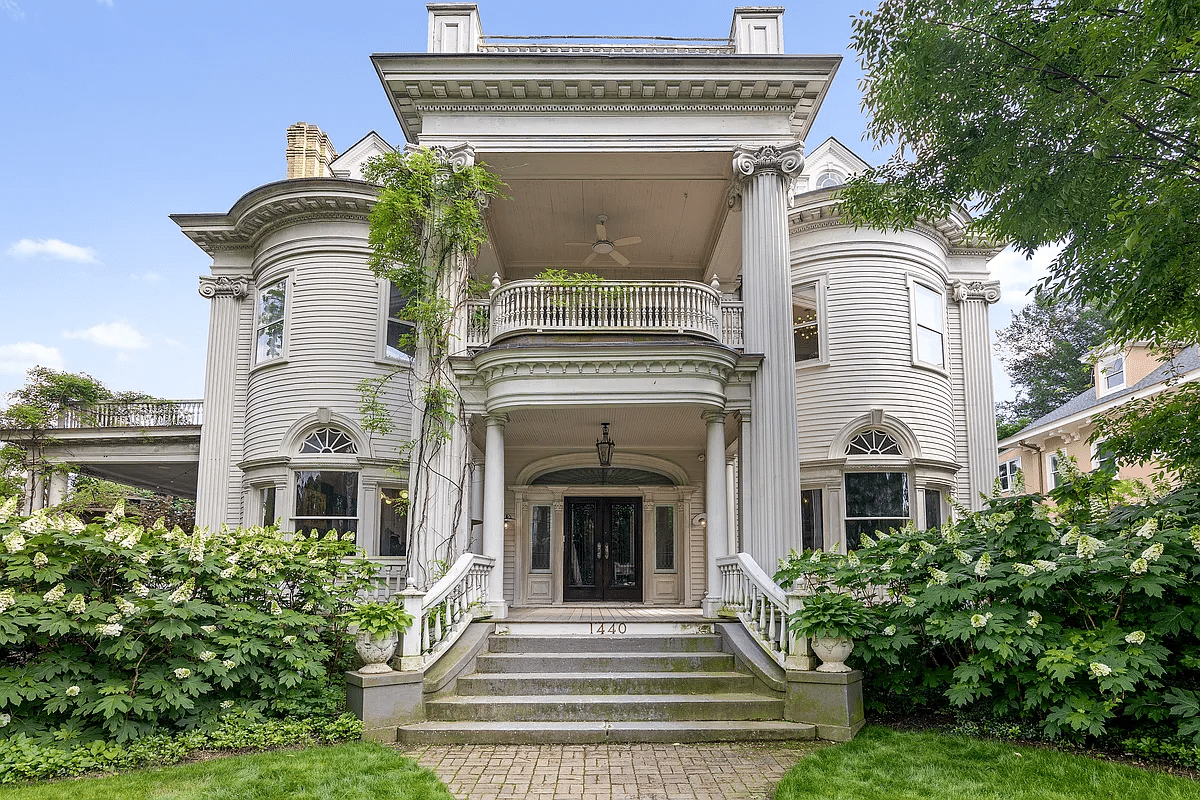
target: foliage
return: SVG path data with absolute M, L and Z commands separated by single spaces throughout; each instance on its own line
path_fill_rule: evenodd
M 323 538 L 280 533 L 272 528 L 185 532 L 160 525 L 147 529 L 126 521 L 119 505 L 102 522 L 85 525 L 67 513 L 42 511 L 23 521 L 11 518 L 15 497 L 0 509 L 0 735 L 27 734 L 43 741 L 108 739 L 123 742 L 155 732 L 204 727 L 234 704 L 262 713 L 327 678 L 327 662 L 342 655 L 346 635 L 338 620 L 360 590 L 374 583 L 371 564 L 356 558 L 355 546 L 331 533 Z
M 368 635 L 371 639 L 377 639 L 406 631 L 414 621 L 412 615 L 396 602 L 386 603 L 369 602 L 353 606 L 344 616 L 345 623 L 355 626 L 358 632 Z
M 598 287 L 604 282 L 604 278 L 596 274 L 583 272 L 575 272 L 564 269 L 552 269 L 548 268 L 535 276 L 535 280 L 541 281 L 555 285 L 571 288 L 584 287 Z
M 843 211 L 851 220 L 888 227 L 942 217 L 954 203 L 971 206 L 978 234 L 1012 242 L 1021 253 L 1061 243 L 1045 287 L 1058 298 L 1107 310 L 1118 339 L 1194 340 L 1200 330 L 1200 239 L 1200 146 L 1195 121 L 1200 114 L 1195 84 L 1200 66 L 1200 3 L 1162 0 L 1046 2 L 1042 0 L 883 0 L 875 11 L 862 12 L 853 22 L 852 42 L 863 68 L 864 105 L 871 115 L 867 133 L 880 145 L 899 145 L 887 164 L 867 171 L 842 189 Z
M 1175 763 L 1194 769 L 1200 770 L 1200 746 L 1185 738 L 1163 739 L 1154 737 L 1142 736 L 1124 739 L 1121 743 L 1126 752 L 1136 756 Z
M 116 776 L 3 789 L 0 795 L 5 800 L 107 800 L 114 797 L 129 800 L 176 799 L 228 797 L 243 800 L 373 800 L 384 796 L 392 800 L 450 800 L 451 796 L 433 773 L 388 747 L 379 744 L 358 742 L 322 747 L 203 760 L 199 763 L 146 770 Z
M 803 607 L 791 615 L 790 628 L 801 636 L 820 638 L 860 637 L 869 630 L 872 616 L 860 600 L 848 593 L 823 591 L 804 599 Z
M 774 795 L 775 800 L 798 800 L 815 797 L 835 797 L 839 800 L 959 800 L 963 798 L 988 798 L 992 800 L 1094 800 L 1098 798 L 1122 798 L 1126 800 L 1182 800 L 1196 797 L 1197 787 L 1192 780 L 1042 748 L 973 740 L 965 737 L 933 733 L 900 732 L 869 725 L 851 742 L 821 749 L 799 763 L 781 779 Z
M 379 197 L 370 214 L 371 268 L 377 276 L 387 279 L 408 298 L 401 318 L 413 323 L 415 331 L 401 347 L 418 346 L 413 382 L 422 387 L 410 399 L 419 413 L 420 425 L 415 441 L 405 448 L 409 457 L 412 497 L 408 551 L 410 574 L 421 580 L 427 563 L 455 552 L 454 537 L 462 519 L 468 463 L 464 457 L 459 474 L 451 474 L 444 465 L 447 450 L 456 446 L 455 431 L 461 427 L 462 403 L 449 360 L 455 348 L 452 331 L 478 284 L 471 278 L 471 264 L 488 235 L 482 212 L 491 198 L 499 196 L 504 184 L 483 165 L 456 164 L 451 153 L 439 147 L 384 154 L 370 160 L 364 168 L 365 179 L 379 186 Z M 359 383 L 360 412 L 365 430 L 382 434 L 394 429 L 390 406 L 383 398 L 397 372 Z M 446 501 L 445 493 L 454 493 L 455 518 L 451 530 L 430 530 L 429 503 Z
M 124 502 L 127 517 L 146 527 L 154 526 L 160 519 L 167 528 L 178 526 L 186 533 L 192 533 L 195 525 L 195 501 L 145 490 L 82 474 L 75 474 L 67 498 L 57 506 L 58 510 L 73 514 L 85 522 L 97 520 L 118 503 Z
M 776 577 L 784 586 L 798 579 L 815 591 L 847 591 L 872 610 L 874 633 L 856 642 L 854 655 L 872 683 L 867 699 L 877 707 L 925 705 L 975 706 L 999 717 L 1037 723 L 1050 736 L 1093 736 L 1152 723 L 1200 743 L 1200 508 L 1200 485 L 1133 506 L 1107 470 L 1084 475 L 1067 469 L 1063 486 L 1051 493 L 1053 508 L 1036 495 L 989 498 L 986 511 L 971 513 L 959 507 L 959 519 L 937 531 L 919 532 L 912 528 L 863 538 L 863 549 L 845 555 L 822 553 L 792 554 Z
M 1037 293 L 1032 302 L 1013 314 L 1009 325 L 997 331 L 996 352 L 1017 389 L 1015 400 L 998 403 L 999 417 L 1005 421 L 1030 420 L 1044 416 L 1092 386 L 1093 370 L 1085 357 L 1105 341 L 1108 331 L 1107 319 L 1097 310 L 1068 301 L 1055 301 L 1046 293 Z
M 1156 462 L 1164 469 L 1191 483 L 1200 479 L 1200 396 L 1200 384 L 1187 383 L 1153 396 L 1134 399 L 1116 408 L 1095 417 L 1096 429 L 1091 437 L 1092 441 L 1103 441 L 1105 449 L 1121 463 L 1143 463 Z

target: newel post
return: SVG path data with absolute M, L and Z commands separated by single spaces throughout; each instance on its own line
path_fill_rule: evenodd
M 400 594 L 402 604 L 406 612 L 413 618 L 413 622 L 401 636 L 399 665 L 401 671 L 413 671 L 420 670 L 422 665 L 422 637 L 424 621 L 422 613 L 422 605 L 425 593 L 409 584 Z
M 790 590 L 786 592 L 787 604 L 787 629 L 788 645 L 785 668 L 789 670 L 801 670 L 805 671 L 814 669 L 814 655 L 811 650 L 808 638 L 797 635 L 790 627 L 790 621 L 793 614 L 803 606 L 803 595 L 795 590 Z

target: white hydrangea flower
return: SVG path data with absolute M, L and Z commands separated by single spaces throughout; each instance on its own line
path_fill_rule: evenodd
M 10 608 L 15 605 L 15 591 L 11 588 L 6 588 L 0 591 L 0 614 L 6 611 Z
M 68 697 L 74 697 L 79 695 L 80 691 L 80 687 L 77 685 L 72 685 L 65 690 L 65 695 Z
M 1138 558 L 1133 561 L 1130 566 L 1130 573 L 1133 575 L 1139 575 L 1147 572 L 1149 563 L 1145 558 Z
M 26 540 L 19 529 L 13 531 L 4 538 L 3 542 L 6 550 L 10 553 L 16 553 L 21 551 L 26 544 Z
M 119 636 L 123 630 L 123 626 L 118 623 L 108 623 L 106 624 L 98 624 L 96 627 L 96 631 L 102 636 Z
M 298 638 L 294 635 L 290 635 L 283 637 L 283 643 L 290 646 L 295 644 Z
M 865 534 L 861 536 L 860 547 L 868 549 L 876 545 L 878 543 L 868 535 Z
M 129 616 L 137 611 L 137 606 L 124 597 L 118 597 L 115 602 L 118 610 L 123 616 Z
M 845 562 L 847 566 L 852 567 L 857 567 L 861 564 L 860 560 L 855 551 L 851 551 L 847 556 Z
M 1091 662 L 1089 665 L 1089 671 L 1094 677 L 1099 678 L 1107 676 L 1112 673 L 1112 668 L 1104 663 L 1098 662 Z
M 87 608 L 87 601 L 83 594 L 76 594 L 68 603 L 67 609 L 70 613 L 77 614 L 81 614 L 85 612 Z
M 1073 527 L 1060 537 L 1059 542 L 1061 546 L 1066 547 L 1076 543 L 1081 535 L 1078 527 Z
M 974 573 L 980 577 L 985 577 L 991 569 L 991 558 L 989 553 L 985 551 L 980 557 L 976 563 L 974 569 Z
M 1200 551 L 1200 524 L 1190 529 L 1189 536 L 1193 546 L 1199 553 Z
M 936 553 L 937 547 L 927 541 L 921 540 L 919 543 L 920 548 L 928 555 L 932 555 Z
M 219 704 L 221 709 L 226 710 L 231 709 L 234 705 L 234 701 L 230 700 L 224 700 Z
M 86 525 L 80 520 L 72 514 L 66 513 L 59 516 L 59 524 L 61 528 L 72 535 L 76 535 L 82 532 L 86 529 Z
M 228 670 L 233 669 L 236 665 L 235 661 L 231 660 L 223 660 L 221 663 L 224 668 Z
M 1058 570 L 1058 564 L 1055 562 L 1039 559 L 1034 560 L 1033 564 L 1039 571 L 1046 572 L 1052 572 Z
M 170 595 L 169 599 L 172 604 L 178 604 L 186 602 L 192 599 L 195 583 L 194 579 L 189 578 Z
M 898 548 L 898 552 L 902 554 L 907 554 L 910 550 L 910 544 L 907 542 L 903 542 Z
M 220 571 L 220 577 L 223 579 L 227 579 L 233 576 L 236 572 L 236 567 L 232 566 L 227 568 Z
M 974 614 L 971 618 L 971 624 L 973 628 L 980 629 L 986 626 L 987 622 L 991 619 L 993 615 L 990 611 L 984 614 Z
M 116 524 L 118 520 L 123 519 L 125 515 L 125 503 L 123 499 L 118 501 L 110 511 L 105 514 L 104 521 L 109 524 Z
M 270 604 L 269 610 L 272 615 L 281 615 L 283 612 L 283 610 L 277 602 L 273 600 Z
M 1098 551 L 1104 547 L 1104 543 L 1098 539 L 1088 535 L 1081 535 L 1077 543 L 1076 556 L 1083 559 L 1092 559 Z
M 1144 631 L 1138 630 L 1132 632 L 1124 637 L 1125 642 L 1134 645 L 1141 645 L 1146 639 Z
M 1158 519 L 1152 517 L 1144 522 L 1135 535 L 1141 538 L 1150 538 L 1158 529 Z
M 896 631 L 896 627 L 893 625 L 889 625 L 882 632 L 884 636 L 891 636 L 895 635 Z
M 203 631 L 210 634 L 216 631 L 216 625 L 201 625 L 200 628 Z
M 957 531 L 948 523 L 942 528 L 942 537 L 949 545 L 957 545 L 961 540 L 961 534 Z
M 135 582 L 132 587 L 132 590 L 135 595 L 142 598 L 148 597 L 150 593 L 150 589 L 139 582 Z
M 968 565 L 973 562 L 973 557 L 968 553 L 960 549 L 955 549 L 954 552 L 955 557 L 964 565 Z
M 43 601 L 47 603 L 55 603 L 62 599 L 66 592 L 66 588 L 63 583 L 59 583 L 43 595 Z
M 932 577 L 930 584 L 945 585 L 948 581 L 948 573 L 933 567 L 928 567 Z
M 131 549 L 141 542 L 141 536 L 140 532 L 134 531 L 119 542 L 119 546 L 126 549 Z
M 226 557 L 226 561 L 231 564 L 236 565 L 240 560 L 241 556 L 237 553 L 232 553 Z
M 1028 614 L 1027 625 L 1032 628 L 1037 628 L 1042 620 L 1042 615 L 1036 611 L 1030 611 Z
M 916 599 L 913 597 L 908 595 L 904 595 L 901 599 L 902 604 L 907 607 L 910 608 L 914 607 L 916 603 Z
M 10 714 L 6 713 L 0 713 L 0 728 L 5 727 L 11 723 L 12 718 Z
M 43 568 L 47 566 L 49 562 L 49 560 L 45 553 L 40 551 L 34 554 L 32 561 L 33 565 L 38 568 Z
M 139 563 L 145 565 L 153 556 L 153 552 L 150 550 L 146 550 L 134 556 L 134 560 Z
M 1164 549 L 1164 546 L 1161 542 L 1153 544 L 1144 550 L 1141 557 L 1152 562 L 1157 561 L 1163 553 Z
M 205 650 L 200 653 L 199 657 L 202 662 L 208 662 L 212 660 L 216 657 L 216 654 L 212 651 Z
M 32 535 L 36 535 L 45 531 L 48 527 L 48 522 L 46 514 L 44 510 L 39 510 L 21 524 L 18 529 L 23 532 Z
M 881 571 L 886 572 L 890 572 L 893 568 L 893 562 L 891 559 L 887 559 L 881 566 Z
M 188 668 L 176 668 L 173 672 L 177 679 L 185 679 L 191 676 L 191 670 Z
M 0 523 L 7 522 L 9 518 L 13 515 L 16 510 L 18 497 L 14 495 L 4 501 L 0 501 Z
M 1036 573 L 1037 569 L 1034 565 L 1017 562 L 1014 564 L 1014 568 L 1021 576 L 1030 576 Z

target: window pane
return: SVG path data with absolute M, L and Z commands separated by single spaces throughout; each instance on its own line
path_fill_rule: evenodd
M 276 520 L 276 487 L 269 487 L 261 490 L 260 497 L 263 511 L 262 518 L 262 525 L 267 526 L 274 525 Z
M 357 517 L 357 500 L 358 474 L 354 472 L 326 471 L 297 471 L 296 476 L 296 517 Z
M 817 283 L 807 283 L 793 288 L 793 314 L 795 359 L 797 362 L 820 358 L 820 349 L 817 301 L 818 289 Z
M 675 510 L 673 506 L 656 506 L 655 511 L 655 570 L 675 570 L 675 535 L 674 514 Z
M 279 322 L 259 330 L 257 345 L 257 361 L 278 357 L 282 354 L 283 332 L 283 322 Z
M 411 340 L 415 330 L 415 326 L 411 321 L 400 319 L 407 304 L 408 298 L 393 284 L 389 284 L 389 299 L 387 319 L 386 342 L 386 355 L 391 358 L 413 358 L 415 354 L 415 342 Z
M 899 472 L 877 472 L 875 473 L 849 473 L 845 474 L 846 500 L 846 518 L 888 518 L 909 517 L 910 505 L 907 473 Z
M 407 532 L 407 520 L 405 506 L 400 500 L 401 489 L 392 488 L 380 489 L 380 533 L 379 556 L 406 556 Z
M 927 529 L 936 529 L 940 527 L 942 523 L 942 499 L 940 491 L 930 489 L 926 489 L 925 494 L 925 523 Z
M 802 549 L 824 550 L 823 523 L 822 490 L 818 489 L 811 489 L 801 491 L 802 535 Z
M 295 518 L 293 526 L 294 530 L 299 533 L 307 533 L 314 530 L 320 535 L 332 530 L 340 535 L 357 531 L 357 519 Z
M 551 522 L 551 506 L 533 506 L 531 521 L 531 570 L 547 570 L 551 569 L 550 558 L 551 536 L 550 526 Z
M 920 285 L 914 285 L 916 320 L 917 324 L 940 334 L 943 330 L 943 300 L 940 294 Z
M 888 531 L 901 528 L 910 520 L 907 518 L 876 518 L 878 519 L 846 520 L 846 542 L 847 550 L 855 550 L 860 548 L 861 538 L 864 534 L 873 536 L 880 531 Z
M 918 350 L 917 357 L 918 361 L 942 367 L 944 363 L 943 354 L 943 336 L 937 332 L 918 325 L 917 332 L 917 346 Z
M 1105 376 L 1105 384 L 1108 389 L 1121 387 L 1125 384 L 1124 371 L 1124 363 L 1123 358 L 1119 357 L 1114 359 L 1102 370 Z
M 286 297 L 286 278 L 261 290 L 259 295 L 258 326 L 263 327 L 283 320 Z

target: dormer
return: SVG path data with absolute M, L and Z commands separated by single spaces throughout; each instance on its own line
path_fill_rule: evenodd
M 1093 362 L 1094 368 L 1094 380 L 1098 399 L 1135 385 L 1159 367 L 1163 360 L 1162 356 L 1151 348 L 1148 342 L 1140 341 L 1121 347 L 1111 346 L 1094 350 L 1081 360 Z
M 793 196 L 810 191 L 836 188 L 854 175 L 867 169 L 869 165 L 835 138 L 830 137 L 806 156 L 804 170 L 794 183 Z
M 373 130 L 349 148 L 329 164 L 329 169 L 333 177 L 363 181 L 362 169 L 366 162 L 372 158 L 395 150 Z

